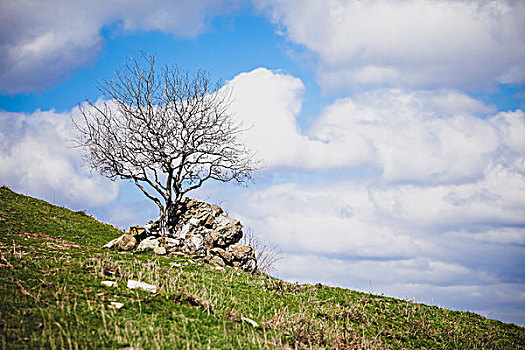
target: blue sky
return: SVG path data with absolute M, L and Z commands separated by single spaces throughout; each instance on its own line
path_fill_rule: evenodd
M 191 195 L 221 205 L 270 244 L 276 244 L 286 253 L 275 274 L 290 281 L 322 283 L 416 300 L 455 309 L 472 311 L 494 318 L 525 325 L 525 35 L 525 3 L 521 1 L 320 1 L 259 1 L 195 0 L 190 3 L 183 1 L 94 1 L 88 3 L 71 1 L 3 1 L 0 5 L 0 45 L 4 56 L 0 61 L 0 181 L 13 189 L 76 209 L 86 209 L 97 217 L 122 228 L 156 218 L 156 207 L 128 182 L 112 182 L 93 173 L 82 164 L 78 150 L 70 147 L 70 117 L 78 116 L 77 105 L 87 98 L 98 100 L 97 81 L 109 79 L 128 57 L 138 57 L 141 50 L 157 55 L 158 62 L 191 70 L 204 68 L 234 88 L 233 112 L 252 127 L 246 136 L 248 144 L 268 166 L 255 175 L 255 183 L 247 188 L 210 183 Z

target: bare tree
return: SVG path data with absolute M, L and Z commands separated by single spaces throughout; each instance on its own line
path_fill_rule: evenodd
M 144 194 L 158 206 L 160 214 L 160 224 L 163 234 L 167 234 L 167 227 L 176 221 L 176 210 L 182 199 L 188 192 L 198 188 L 207 180 L 212 179 L 224 182 L 234 181 L 246 184 L 251 178 L 251 173 L 258 168 L 258 162 L 254 160 L 254 154 L 247 149 L 240 136 L 244 130 L 230 111 L 231 92 L 219 83 L 212 83 L 207 72 L 200 70 L 193 75 L 176 68 L 164 67 L 159 73 L 155 69 L 155 57 L 143 54 L 140 62 L 132 58 L 124 67 L 123 72 L 117 71 L 113 79 L 98 83 L 105 102 L 87 100 L 80 108 L 82 118 L 72 121 L 77 132 L 76 145 L 84 149 L 86 163 L 101 174 L 112 179 L 119 178 L 133 181 Z

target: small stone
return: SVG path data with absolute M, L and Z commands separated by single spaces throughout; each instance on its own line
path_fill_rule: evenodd
M 244 260 L 250 257 L 253 250 L 250 246 L 239 243 L 236 243 L 236 244 L 229 246 L 228 249 L 233 255 L 236 260 Z
M 195 199 L 191 199 L 188 198 L 187 202 L 186 200 L 186 206 L 188 209 L 198 205 L 200 203 Z
M 118 287 L 118 283 L 115 281 L 101 281 L 101 285 L 103 285 L 109 287 Z
M 241 317 L 241 320 L 248 323 L 254 327 L 257 328 L 259 326 L 258 323 L 253 320 L 246 317 Z
M 224 266 L 225 264 L 224 260 L 221 257 L 217 256 L 213 256 L 209 258 L 209 263 L 211 264 L 215 264 L 220 266 Z
M 158 246 L 154 247 L 154 253 L 156 253 L 158 255 L 163 255 L 167 254 L 167 251 L 165 247 L 163 246 Z
M 150 292 L 155 293 L 157 292 L 157 286 L 146 283 L 133 280 L 128 280 L 127 287 L 129 289 L 139 289 Z
M 196 252 L 202 249 L 203 247 L 204 240 L 202 236 L 198 235 L 195 235 L 191 237 L 191 241 L 193 250 L 194 251 Z
M 183 240 L 186 239 L 186 235 L 190 232 L 191 228 L 191 225 L 189 224 L 185 224 L 175 235 L 176 238 L 183 239 Z
M 200 220 L 196 218 L 192 217 L 191 219 L 190 217 L 189 223 L 193 226 L 199 226 L 200 222 Z
M 209 213 L 203 218 L 204 224 L 204 226 L 208 228 L 212 228 L 213 226 L 214 221 L 214 217 Z
M 179 244 L 179 239 L 175 239 L 170 237 L 165 237 L 163 243 L 166 245 L 175 245 Z
M 242 224 L 238 221 L 234 219 L 231 219 L 225 216 L 220 216 L 215 222 L 217 226 L 216 229 L 219 235 L 217 245 L 224 247 L 237 243 L 241 239 L 243 235 L 242 228 Z
M 119 309 L 123 307 L 124 305 L 123 303 L 112 301 L 109 306 L 112 308 Z
M 166 239 L 165 237 L 165 247 L 167 252 L 170 253 L 178 250 L 181 243 L 180 241 L 181 241 L 180 239 L 176 239 L 167 237 Z
M 211 251 L 211 253 L 222 258 L 223 260 L 227 262 L 231 262 L 233 257 L 233 256 L 230 252 L 225 250 L 226 249 L 218 248 L 213 248 Z
M 206 250 L 210 250 L 217 245 L 216 244 L 216 243 L 218 239 L 218 235 L 216 231 L 209 229 L 204 229 L 201 231 L 204 239 Z
M 230 220 L 227 216 L 221 215 L 215 220 L 215 221 L 218 230 L 222 229 L 226 229 L 229 224 L 230 224 Z

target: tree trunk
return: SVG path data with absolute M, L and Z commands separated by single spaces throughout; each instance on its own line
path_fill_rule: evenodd
M 180 206 L 180 203 L 173 203 L 173 202 L 166 205 L 166 208 L 161 212 L 160 217 L 159 225 L 161 232 L 162 237 L 166 237 L 170 234 L 169 229 L 175 227 L 177 223 L 179 218 L 177 212 Z
M 166 209 L 164 209 L 160 211 L 159 220 L 159 226 L 162 238 L 163 237 L 167 237 L 168 233 L 168 229 L 167 225 L 168 219 L 168 210 Z

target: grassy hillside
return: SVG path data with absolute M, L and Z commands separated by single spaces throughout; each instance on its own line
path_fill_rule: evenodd
M 0 349 L 32 348 L 90 348 L 97 349 L 135 347 L 146 349 L 190 349 L 315 348 L 474 349 L 478 348 L 513 349 L 525 348 L 525 328 L 486 319 L 472 313 L 450 311 L 440 308 L 328 286 L 291 284 L 265 275 L 250 275 L 228 268 L 224 270 L 186 258 L 126 253 L 102 250 L 100 246 L 122 233 L 85 215 L 1 188 L 0 196 Z M 128 279 L 144 281 L 160 287 L 156 293 L 126 288 Z M 118 287 L 105 287 L 100 281 L 117 281 Z

